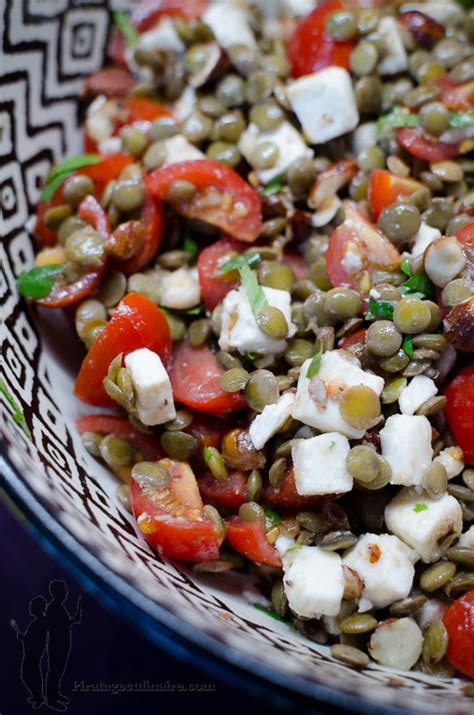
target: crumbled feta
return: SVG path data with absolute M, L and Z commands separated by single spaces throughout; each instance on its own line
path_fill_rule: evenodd
M 388 461 L 392 470 L 391 484 L 399 484 L 408 486 L 420 484 L 424 472 L 431 463 L 433 457 L 431 424 L 425 416 L 416 416 L 396 414 L 389 417 L 380 433 L 381 447 L 382 456 Z
M 403 670 L 410 670 L 420 657 L 423 645 L 423 636 L 422 632 L 414 619 L 409 617 L 397 619 L 391 618 L 379 623 L 371 636 L 368 648 L 372 658 L 382 665 Z
M 438 391 L 437 387 L 432 379 L 422 375 L 417 375 L 410 381 L 406 387 L 402 390 L 398 400 L 401 413 L 407 415 L 412 415 L 429 399 L 435 396 Z
M 249 433 L 253 444 L 256 449 L 262 449 L 266 443 L 278 430 L 282 428 L 290 417 L 293 404 L 295 400 L 295 394 L 292 390 L 281 395 L 277 403 L 266 405 L 261 413 L 256 416 L 249 427 Z
M 415 489 L 405 489 L 401 490 L 389 503 L 385 509 L 385 520 L 388 530 L 396 535 L 416 551 L 422 560 L 426 563 L 430 563 L 440 558 L 442 551 L 439 545 L 448 535 L 461 535 L 462 527 L 462 511 L 459 502 L 452 496 L 446 493 L 440 499 L 432 499 L 425 493 L 420 493 Z
M 344 578 L 341 559 L 339 555 L 334 552 L 327 551 L 319 547 L 295 545 L 286 551 L 282 558 L 284 575 L 283 580 L 284 590 L 287 597 L 290 609 L 299 616 L 307 618 L 318 618 L 322 615 L 334 616 L 338 615 L 341 605 L 344 589 Z
M 378 64 L 377 69 L 380 75 L 392 75 L 406 70 L 408 65 L 408 60 L 404 45 L 402 32 L 399 24 L 394 17 L 388 16 L 382 18 L 378 25 L 376 33 L 377 37 L 383 40 L 385 52 L 382 59 Z
M 164 160 L 162 166 L 176 163 L 184 161 L 206 159 L 205 155 L 196 147 L 191 143 L 181 134 L 177 134 L 177 135 L 164 139 L 161 143 L 165 151 Z
M 463 452 L 458 446 L 452 446 L 444 449 L 437 455 L 433 461 L 441 463 L 445 468 L 447 473 L 448 479 L 452 479 L 459 475 L 464 470 Z
M 172 104 L 172 114 L 177 122 L 184 122 L 194 109 L 197 103 L 196 92 L 194 88 L 188 85 L 187 85 L 177 100 Z
M 433 623 L 441 622 L 449 604 L 438 599 L 431 598 L 425 602 L 415 615 L 415 619 L 422 630 L 424 629 Z
M 256 172 L 259 178 L 263 183 L 267 183 L 277 176 L 285 172 L 293 161 L 304 156 L 312 158 L 313 152 L 306 144 L 298 131 L 288 122 L 284 121 L 275 130 L 261 132 L 255 123 L 250 123 L 239 139 L 238 146 L 240 152 L 252 166 L 254 162 L 255 149 L 264 142 L 271 142 L 277 146 L 279 150 L 278 158 L 274 166 L 268 169 L 257 169 Z
M 185 310 L 193 307 L 199 304 L 201 296 L 200 293 L 200 286 L 197 273 L 194 269 L 190 269 L 186 267 L 183 267 L 171 272 L 162 271 L 160 274 L 160 305 L 167 308 L 178 310 Z
M 319 371 L 317 376 L 323 383 L 327 397 L 327 401 L 316 402 L 311 396 L 309 390 L 310 380 L 305 376 L 311 363 L 311 358 L 302 365 L 297 387 L 297 397 L 293 410 L 293 417 L 298 420 L 323 432 L 337 431 L 350 438 L 359 439 L 363 436 L 365 430 L 357 429 L 347 424 L 341 415 L 339 407 L 340 403 L 338 399 L 346 388 L 361 385 L 366 385 L 373 389 L 377 395 L 381 394 L 384 384 L 383 378 L 361 369 L 359 361 L 355 358 L 348 358 L 344 352 L 339 350 L 332 350 L 323 354 Z
M 202 21 L 210 27 L 217 41 L 222 48 L 226 49 L 237 43 L 241 44 L 253 49 L 257 48 L 255 37 L 248 22 L 248 13 L 243 7 L 242 9 L 229 3 L 216 3 L 209 6 L 202 16 Z
M 365 606 L 361 605 L 364 610 L 368 610 L 372 607 L 383 608 L 398 600 L 406 597 L 411 590 L 414 576 L 414 568 L 413 564 L 416 559 L 414 554 L 398 537 L 387 534 L 374 534 L 368 533 L 361 536 L 356 544 L 343 555 L 343 564 L 354 570 L 362 580 L 364 584 L 363 595 Z
M 353 479 L 346 467 L 346 459 L 350 449 L 349 441 L 342 434 L 332 432 L 305 439 L 296 439 L 292 451 L 292 457 L 294 470 L 296 491 L 301 495 L 335 494 L 351 491 L 353 484 Z
M 157 354 L 147 348 L 142 348 L 129 353 L 125 358 L 125 366 L 132 382 L 136 399 L 136 406 L 138 417 L 143 424 L 152 426 L 164 423 L 175 418 L 176 414 L 170 380 L 161 360 Z
M 100 142 L 98 146 L 100 154 L 105 154 L 103 155 L 120 153 L 122 150 L 122 141 L 120 137 L 112 136 Z
M 350 76 L 346 70 L 340 67 L 331 66 L 319 71 L 300 78 L 291 83 L 287 90 L 287 96 L 291 106 L 301 124 L 306 135 L 313 143 L 322 143 L 342 135 L 355 129 L 359 121 L 359 115 Z
M 424 266 L 426 274 L 435 285 L 442 288 L 459 275 L 466 263 L 466 258 L 464 253 L 460 244 L 455 236 L 437 238 L 428 247 L 424 255 Z
M 157 51 L 177 53 L 182 53 L 186 50 L 186 46 L 180 38 L 170 17 L 164 17 L 153 28 L 139 35 L 137 47 L 150 52 Z
M 468 548 L 474 549 L 474 524 L 469 529 L 460 536 L 457 546 Z
M 421 222 L 420 228 L 415 236 L 411 252 L 411 255 L 416 257 L 423 254 L 427 247 L 435 240 L 441 237 L 441 233 L 437 228 L 430 226 L 424 222 Z
M 258 327 L 246 293 L 242 286 L 237 290 L 232 290 L 226 296 L 223 302 L 222 324 L 219 345 L 222 350 L 229 350 L 236 349 L 242 354 L 253 352 L 264 354 L 278 354 L 284 351 L 286 347 L 286 340 L 276 340 L 265 335 Z M 263 291 L 270 306 L 280 309 L 288 324 L 288 337 L 293 336 L 296 331 L 296 327 L 291 318 L 291 297 L 288 291 L 264 287 Z

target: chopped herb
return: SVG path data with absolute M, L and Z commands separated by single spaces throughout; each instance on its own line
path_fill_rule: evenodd
M 418 503 L 413 507 L 414 512 L 419 513 L 424 511 L 428 509 L 428 507 L 426 504 L 422 503 Z
M 296 542 L 294 544 L 287 549 L 286 553 L 290 553 L 301 549 L 303 544 Z
M 123 35 L 125 42 L 127 46 L 131 46 L 135 45 L 138 39 L 138 33 L 136 29 L 130 20 L 126 12 L 122 11 L 117 11 L 113 13 L 113 19 L 114 23 Z
M 329 446 L 329 450 L 333 450 L 335 448 L 336 444 L 337 443 L 333 440 L 331 440 Z
M 259 354 L 255 352 L 251 352 L 246 354 L 246 359 L 252 361 L 252 362 L 258 359 L 259 358 Z
M 203 457 L 206 464 L 208 464 L 210 460 L 212 457 L 212 453 L 211 449 L 207 446 L 206 445 L 203 449 Z
M 198 251 L 198 245 L 195 240 L 191 238 L 190 234 L 186 231 L 183 238 L 182 250 L 186 251 L 192 255 L 196 255 Z
M 414 352 L 414 347 L 412 338 L 409 336 L 404 336 L 403 339 L 402 344 L 402 348 L 406 355 L 411 359 L 413 358 Z
M 40 201 L 45 202 L 50 201 L 56 191 L 66 178 L 76 170 L 86 166 L 97 164 L 103 160 L 101 156 L 94 154 L 86 154 L 84 155 L 69 157 L 59 164 L 53 167 L 49 173 L 44 186 L 40 195 Z
M 17 285 L 19 293 L 26 298 L 38 299 L 43 298 L 49 294 L 54 284 L 53 277 L 62 273 L 64 266 L 59 264 L 49 264 L 51 265 L 38 266 L 28 271 L 21 273 L 17 280 Z
M 259 284 L 255 273 L 246 262 L 238 268 L 242 286 L 249 301 L 253 313 L 256 319 L 259 310 L 264 306 L 269 304 L 262 288 Z
M 238 254 L 233 256 L 221 266 L 218 269 L 215 273 L 216 276 L 228 274 L 228 273 L 239 270 L 243 265 L 252 266 L 258 264 L 261 260 L 260 254 L 256 252 L 251 252 L 241 255 Z
M 272 526 L 277 526 L 281 523 L 281 519 L 279 515 L 272 508 L 267 505 L 264 505 L 263 509 L 265 514 L 266 520 L 267 518 L 270 522 Z
M 409 277 L 413 276 L 409 259 L 406 255 L 402 260 L 400 264 L 400 268 L 403 273 Z
M 280 192 L 283 187 L 282 181 L 280 177 L 277 177 L 266 184 L 264 188 L 260 192 L 260 196 L 267 197 Z
M 18 424 L 30 440 L 32 439 L 32 435 L 28 426 L 23 412 L 21 408 L 17 403 L 11 394 L 4 380 L 0 378 L 0 393 L 4 396 L 12 411 L 11 416 L 14 422 Z
M 399 287 L 402 294 L 411 294 L 416 293 L 428 297 L 434 297 L 435 293 L 435 287 L 426 275 L 413 275 Z
M 369 312 L 364 316 L 368 319 L 378 317 L 376 318 L 393 319 L 394 303 L 390 301 L 378 301 L 370 298 L 369 303 Z
M 459 128 L 474 127 L 474 114 L 465 112 L 451 112 L 449 119 L 449 126 L 453 128 Z
M 318 374 L 321 366 L 322 357 L 323 353 L 323 346 L 321 345 L 318 352 L 314 355 L 308 368 L 306 375 L 307 378 L 311 378 L 317 374 Z
M 398 107 L 394 107 L 389 113 L 380 117 L 377 122 L 377 138 L 380 139 L 391 130 L 400 127 L 417 127 L 419 124 L 419 119 L 418 115 L 409 113 L 409 112 Z
M 252 606 L 258 610 L 266 614 L 272 618 L 283 623 L 287 624 L 287 621 L 270 608 L 258 603 L 253 603 Z

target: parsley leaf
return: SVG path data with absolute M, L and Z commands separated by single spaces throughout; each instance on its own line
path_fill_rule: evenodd
M 272 508 L 267 505 L 264 505 L 263 509 L 265 514 L 266 520 L 267 518 L 270 522 L 272 526 L 277 526 L 281 523 L 281 519 L 279 515 Z
M 403 273 L 409 277 L 413 276 L 409 259 L 406 255 L 402 260 L 400 264 L 400 269 Z
M 16 402 L 3 379 L 0 379 L 0 392 L 5 398 L 12 411 L 11 416 L 14 422 L 18 424 L 25 433 L 27 437 L 31 440 L 32 436 L 23 412 L 20 406 Z
M 123 35 L 126 45 L 130 47 L 131 46 L 135 45 L 138 39 L 138 33 L 135 27 L 131 22 L 126 12 L 122 11 L 117 11 L 113 13 L 113 19 L 114 23 Z
M 419 293 L 429 297 L 434 297 L 435 293 L 435 289 L 434 286 L 430 280 L 426 275 L 413 275 L 399 287 L 402 294 L 408 294 Z
M 387 319 L 393 319 L 394 303 L 390 301 L 378 301 L 371 298 L 369 301 L 369 311 L 366 315 L 366 318 L 373 318 L 375 317 Z
M 258 311 L 265 306 L 269 304 L 262 288 L 259 284 L 255 272 L 250 269 L 249 264 L 245 263 L 238 268 L 242 286 L 249 301 L 254 317 L 257 318 Z
M 411 359 L 413 358 L 414 352 L 414 347 L 412 338 L 409 336 L 404 336 L 402 342 L 402 348 L 406 355 Z
M 59 264 L 49 264 L 51 265 L 38 266 L 28 271 L 21 273 L 17 280 L 17 285 L 19 293 L 26 298 L 38 299 L 43 298 L 49 294 L 54 284 L 53 277 L 62 273 L 64 266 Z
M 256 252 L 250 252 L 242 255 L 238 254 L 233 256 L 221 266 L 217 270 L 214 275 L 218 276 L 227 274 L 240 269 L 243 265 L 252 266 L 258 264 L 261 260 L 260 254 Z
M 56 191 L 66 178 L 76 170 L 86 166 L 97 164 L 103 160 L 101 156 L 94 154 L 86 154 L 77 156 L 69 157 L 59 164 L 55 165 L 50 171 L 48 175 L 44 186 L 40 195 L 40 201 L 45 202 L 50 201 Z
M 377 138 L 380 139 L 391 130 L 400 127 L 417 127 L 419 124 L 419 119 L 418 115 L 410 113 L 398 107 L 394 107 L 389 113 L 380 117 L 377 122 Z
M 254 352 L 251 352 L 246 354 L 246 359 L 253 362 L 259 358 L 260 357 L 258 353 Z
M 189 253 L 193 256 L 197 254 L 198 250 L 198 246 L 196 242 L 188 235 L 190 234 L 186 234 L 183 241 L 182 250 L 183 250 Z
M 423 512 L 424 511 L 428 509 L 428 507 L 426 504 L 422 503 L 418 503 L 413 507 L 413 511 L 417 513 Z
M 208 446 L 204 446 L 203 451 L 203 457 L 206 464 L 208 464 L 212 456 L 212 453 L 209 447 Z
M 309 379 L 316 375 L 319 371 L 321 366 L 321 362 L 323 353 L 323 348 L 322 344 L 318 351 L 313 357 L 307 371 L 306 376 Z
M 280 177 L 276 177 L 266 184 L 264 188 L 260 192 L 260 196 L 267 197 L 280 192 L 283 187 L 282 181 Z

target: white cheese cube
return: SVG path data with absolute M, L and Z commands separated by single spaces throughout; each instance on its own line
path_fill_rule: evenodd
M 294 470 L 296 491 L 301 495 L 335 494 L 351 491 L 353 484 L 353 479 L 346 467 L 346 459 L 350 449 L 349 441 L 342 434 L 331 432 L 306 439 L 295 440 L 292 450 L 292 455 Z
M 396 414 L 389 417 L 380 433 L 382 455 L 390 464 L 392 471 L 391 484 L 400 484 L 408 486 L 421 484 L 423 473 L 430 465 L 433 457 L 431 424 L 425 416 L 416 416 Z
M 353 151 L 356 156 L 364 150 L 374 146 L 377 144 L 377 126 L 376 122 L 367 122 L 358 126 L 354 131 L 352 141 Z
M 413 256 L 418 256 L 424 253 L 427 247 L 435 240 L 441 237 L 441 233 L 437 228 L 430 226 L 424 222 L 421 222 L 420 228 L 415 236 L 414 243 L 412 247 L 411 254 Z
M 170 380 L 161 360 L 157 354 L 147 348 L 142 348 L 129 353 L 125 358 L 125 366 L 132 382 L 136 398 L 137 415 L 143 424 L 152 426 L 164 423 L 175 418 L 176 414 Z
M 295 400 L 295 392 L 289 391 L 281 395 L 277 403 L 266 405 L 261 413 L 256 416 L 249 427 L 249 434 L 253 444 L 256 449 L 262 449 L 266 443 L 278 430 L 282 428 L 290 417 L 293 404 Z
M 222 350 L 229 350 L 236 349 L 242 354 L 253 352 L 264 354 L 278 354 L 284 351 L 286 347 L 286 340 L 276 340 L 265 335 L 258 327 L 246 293 L 242 286 L 237 290 L 232 290 L 226 296 L 223 302 L 222 324 L 219 345 Z M 275 307 L 281 310 L 288 324 L 288 337 L 293 336 L 296 331 L 296 327 L 291 319 L 291 297 L 289 291 L 263 287 L 263 291 L 270 306 Z
M 158 50 L 163 52 L 182 53 L 186 50 L 186 46 L 180 38 L 176 30 L 172 20 L 168 17 L 163 17 L 155 27 L 139 35 L 137 46 L 141 49 L 151 52 Z
M 282 558 L 284 575 L 283 580 L 284 589 L 291 610 L 299 616 L 307 618 L 318 618 L 322 615 L 334 616 L 338 615 L 341 605 L 344 589 L 344 578 L 341 560 L 340 556 L 334 552 L 330 552 L 318 547 L 295 545 L 286 551 Z
M 425 493 L 420 493 L 415 489 L 402 489 L 385 508 L 385 521 L 388 529 L 416 551 L 422 560 L 426 563 L 431 563 L 440 558 L 442 552 L 439 545 L 448 535 L 461 535 L 462 527 L 462 513 L 461 506 L 455 498 L 447 493 L 438 499 L 432 499 Z
M 402 391 L 398 400 L 401 413 L 407 415 L 413 415 L 419 407 L 420 407 L 429 399 L 435 396 L 438 391 L 437 387 L 432 379 L 422 375 L 416 375 Z
M 433 623 L 442 622 L 445 611 L 447 610 L 448 604 L 438 599 L 429 598 L 415 615 L 415 619 L 422 630 L 423 630 Z
M 398 600 L 406 597 L 411 590 L 414 576 L 414 567 L 415 555 L 402 541 L 395 536 L 384 534 L 379 535 L 368 533 L 361 536 L 356 544 L 343 555 L 343 564 L 354 570 L 362 580 L 364 584 L 363 594 L 366 610 L 372 607 L 383 608 Z
M 463 452 L 458 446 L 452 446 L 444 449 L 437 455 L 433 461 L 441 463 L 445 468 L 447 473 L 448 479 L 452 479 L 459 475 L 464 470 Z
M 469 529 L 460 536 L 457 546 L 474 549 L 474 524 Z
M 406 51 L 404 46 L 402 32 L 398 22 L 394 17 L 388 16 L 382 18 L 378 25 L 376 35 L 381 38 L 384 44 L 385 53 L 377 68 L 380 75 L 390 75 L 399 73 L 407 69 L 408 63 Z
M 293 161 L 303 156 L 312 158 L 313 152 L 304 141 L 300 133 L 288 122 L 284 120 L 276 130 L 261 132 L 255 123 L 251 123 L 239 138 L 238 147 L 241 153 L 253 167 L 255 150 L 262 142 L 271 142 L 277 146 L 279 150 L 278 158 L 274 166 L 268 169 L 257 169 L 256 173 L 263 183 L 267 183 L 285 172 Z
M 165 157 L 162 166 L 176 163 L 184 161 L 206 159 L 205 155 L 182 135 L 179 134 L 162 141 L 162 144 L 165 150 Z
M 305 376 L 311 363 L 311 358 L 302 365 L 297 387 L 297 397 L 293 410 L 293 417 L 298 420 L 323 432 L 336 431 L 352 439 L 360 439 L 365 431 L 351 426 L 345 422 L 340 413 L 339 398 L 345 389 L 359 385 L 365 385 L 373 389 L 377 395 L 381 394 L 384 384 L 384 379 L 361 369 L 359 361 L 355 358 L 348 358 L 343 351 L 333 350 L 323 354 L 319 371 L 317 376 L 323 383 L 327 397 L 327 401 L 317 403 L 311 396 L 309 390 L 310 380 Z
M 410 670 L 420 657 L 423 645 L 423 636 L 422 632 L 414 619 L 409 617 L 397 619 L 391 618 L 379 623 L 371 636 L 368 649 L 372 658 L 382 665 L 403 670 Z
M 164 272 L 160 273 L 161 278 L 160 283 L 160 305 L 167 308 L 178 310 L 185 310 L 193 307 L 199 304 L 200 300 L 200 284 L 195 270 L 183 267 L 171 272 Z
M 245 8 L 240 8 L 229 2 L 211 4 L 203 14 L 201 20 L 210 27 L 219 45 L 224 49 L 236 44 L 241 44 L 253 49 L 257 48 L 255 37 L 248 22 L 248 13 Z
M 172 104 L 171 111 L 173 116 L 177 122 L 184 122 L 194 109 L 197 102 L 196 92 L 194 88 L 188 85 L 187 85 L 177 100 Z
M 300 123 L 307 137 L 314 143 L 322 143 L 354 130 L 359 123 L 359 116 L 350 75 L 346 70 L 340 67 L 331 66 L 317 72 L 300 78 L 290 84 L 287 91 L 288 100 Z

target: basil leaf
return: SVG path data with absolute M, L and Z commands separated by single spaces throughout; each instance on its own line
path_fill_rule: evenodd
M 113 19 L 114 23 L 123 35 L 126 45 L 129 46 L 135 45 L 138 39 L 138 33 L 136 29 L 130 20 L 127 14 L 123 11 L 117 11 L 113 13 Z
M 214 275 L 223 275 L 240 269 L 244 265 L 251 266 L 255 265 L 261 261 L 260 255 L 256 252 L 251 252 L 243 255 L 238 254 L 233 256 L 216 271 Z
M 264 505 L 263 509 L 265 514 L 266 520 L 267 518 L 270 522 L 272 526 L 278 526 L 281 522 L 281 518 L 276 511 L 275 511 L 270 507 L 268 505 Z
M 404 257 L 401 262 L 400 267 L 401 271 L 410 278 L 412 276 L 412 272 L 410 264 L 408 257 Z
M 255 318 L 257 318 L 258 311 L 264 306 L 269 305 L 263 290 L 259 284 L 255 272 L 250 269 L 249 264 L 245 263 L 239 267 L 240 280 L 248 299 Z
M 17 403 L 12 395 L 3 379 L 0 379 L 0 392 L 5 398 L 11 410 L 11 417 L 15 423 L 19 425 L 29 439 L 31 440 L 32 438 L 31 432 L 28 426 L 23 412 L 21 408 Z
M 423 512 L 424 511 L 428 509 L 428 507 L 426 504 L 422 503 L 418 503 L 413 507 L 413 511 L 417 513 Z
M 185 235 L 183 243 L 182 250 L 183 250 L 189 253 L 193 256 L 197 254 L 198 250 L 198 246 L 196 242 L 189 235 Z
M 403 110 L 399 107 L 394 107 L 389 113 L 379 118 L 377 122 L 377 139 L 381 138 L 392 129 L 403 127 L 415 127 L 419 126 L 419 120 L 418 115 L 412 114 Z
M 43 203 L 51 200 L 55 192 L 67 177 L 76 170 L 86 166 L 97 164 L 103 160 L 101 156 L 94 154 L 83 155 L 70 157 L 66 159 L 52 168 L 47 177 L 46 181 L 39 198 Z
M 434 286 L 430 280 L 426 275 L 413 275 L 399 287 L 402 294 L 408 294 L 419 293 L 429 297 L 434 297 L 435 293 L 435 289 Z
M 402 348 L 406 355 L 411 359 L 413 358 L 414 352 L 414 347 L 412 338 L 409 336 L 404 336 L 402 342 Z
M 264 188 L 260 192 L 260 196 L 267 197 L 280 192 L 283 187 L 282 181 L 280 177 L 277 177 L 266 184 Z
M 378 301 L 370 298 L 369 303 L 369 313 L 365 316 L 377 317 L 387 319 L 393 319 L 394 303 L 390 301 Z
M 323 353 L 322 345 L 319 350 L 313 357 L 307 371 L 306 376 L 307 378 L 311 378 L 317 374 L 318 374 L 321 366 L 321 362 Z
M 19 293 L 26 298 L 39 299 L 48 295 L 53 287 L 54 284 L 53 277 L 62 273 L 64 266 L 59 264 L 50 264 L 52 265 L 39 266 L 24 272 L 17 278 L 17 285 Z

